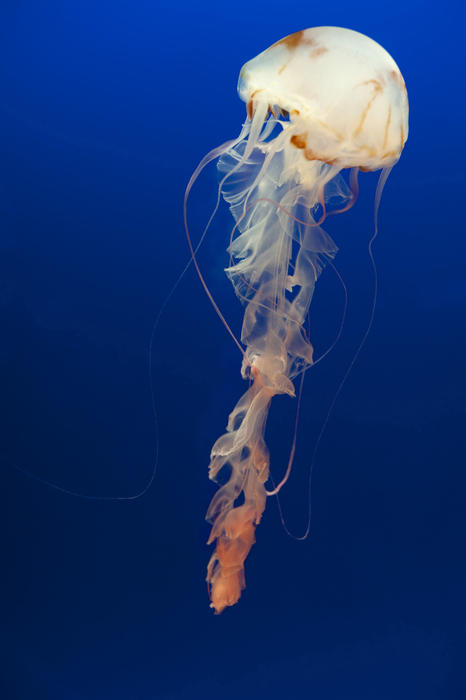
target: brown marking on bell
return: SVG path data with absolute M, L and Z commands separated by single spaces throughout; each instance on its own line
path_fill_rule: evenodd
M 278 75 L 281 75 L 291 60 L 291 56 L 290 56 L 281 67 L 278 71 Z
M 290 54 L 292 54 L 296 48 L 302 44 L 303 45 L 311 46 L 315 45 L 314 39 L 310 38 L 306 38 L 304 35 L 304 30 L 301 30 L 285 37 L 274 44 L 269 49 L 283 45 L 289 50 Z M 278 71 L 279 76 L 286 69 L 291 59 L 291 55 L 283 64 Z
M 304 152 L 304 157 L 305 155 L 306 160 L 312 161 L 316 161 L 316 160 L 332 165 L 336 163 L 338 159 L 328 159 L 316 153 L 309 148 L 306 148 Z
M 317 58 L 322 55 L 329 51 L 328 50 L 325 46 L 321 46 L 312 50 L 310 54 L 311 58 Z
M 290 141 L 292 145 L 299 149 L 305 149 L 306 147 L 306 136 L 308 136 L 304 133 L 305 134 L 296 134 L 292 136 L 291 135 Z
M 316 122 L 334 135 L 339 142 L 341 142 L 345 139 L 342 133 L 325 122 L 319 119 L 316 119 Z
M 380 81 L 375 79 L 371 79 L 366 81 L 365 81 L 361 84 L 364 85 L 373 85 L 374 89 L 374 91 L 378 93 L 379 92 L 383 89 L 383 87 Z
M 291 51 L 295 49 L 303 42 L 304 38 L 304 30 L 300 30 L 283 38 L 277 42 L 273 44 L 271 48 L 276 46 L 283 45 Z M 307 44 L 313 40 L 305 40 Z
M 253 102 L 252 100 L 249 100 L 246 107 L 247 111 L 247 114 L 250 120 L 252 120 L 254 111 Z
M 301 112 L 297 109 L 293 109 L 291 112 L 291 115 L 296 115 L 297 117 L 300 113 Z
M 405 83 L 403 77 L 399 71 L 393 70 L 391 70 L 389 75 L 403 90 L 407 95 L 407 91 Z
M 373 93 L 362 112 L 360 120 L 358 125 L 355 131 L 354 130 L 353 136 L 357 136 L 361 133 L 365 120 L 370 109 L 374 101 L 379 94 L 383 92 L 383 88 L 380 82 L 376 80 L 368 80 L 361 84 L 366 85 L 372 84 L 374 88 Z
M 401 122 L 400 127 L 401 146 L 401 150 L 402 149 L 406 140 L 405 137 L 404 132 L 403 125 Z
M 399 157 L 399 153 L 395 150 L 389 150 L 391 151 L 386 151 L 382 153 L 382 159 L 390 158 L 395 157 Z
M 385 149 L 387 144 L 388 138 L 389 126 L 390 126 L 392 110 L 391 109 L 391 105 L 389 105 L 388 110 L 387 121 L 385 127 L 384 139 L 382 148 Z

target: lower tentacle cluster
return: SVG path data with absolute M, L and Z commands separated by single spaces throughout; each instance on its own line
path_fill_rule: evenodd
M 260 520 L 265 507 L 266 495 L 264 484 L 269 475 L 269 454 L 263 438 L 264 429 L 272 396 L 277 392 L 264 383 L 263 376 L 254 368 L 254 382 L 241 398 L 230 415 L 226 433 L 217 440 L 212 449 L 209 476 L 215 480 L 220 470 L 227 465 L 230 469 L 230 478 L 216 493 L 209 507 L 207 518 L 213 524 L 208 543 L 216 542 L 216 548 L 208 564 L 207 578 L 212 606 L 218 614 L 227 606 L 235 605 L 245 586 L 244 562 L 255 540 L 255 529 Z

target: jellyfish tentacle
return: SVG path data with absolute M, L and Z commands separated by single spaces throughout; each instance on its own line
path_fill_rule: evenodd
M 255 363 L 250 369 L 253 380 L 252 385 L 240 399 L 230 415 L 226 433 L 217 440 L 212 449 L 209 471 L 211 478 L 215 478 L 221 468 L 228 463 L 231 469 L 230 479 L 216 493 L 209 507 L 207 518 L 213 525 L 208 543 L 216 542 L 216 547 L 208 564 L 207 578 L 212 606 L 218 614 L 226 607 L 236 604 L 245 586 L 244 562 L 255 540 L 255 530 L 261 519 L 266 503 L 265 483 L 269 475 L 269 455 L 263 436 L 271 399 L 277 393 L 294 393 L 294 387 L 286 377 L 276 387 Z M 239 506 L 235 503 L 242 497 L 243 501 Z
M 325 186 L 339 170 L 327 164 L 314 162 L 309 167 L 313 174 L 304 186 L 295 180 L 296 169 L 286 166 L 282 145 L 287 138 L 266 142 L 256 135 L 256 146 L 251 148 L 241 141 L 221 156 L 218 170 L 223 174 L 235 171 L 232 177 L 226 179 L 222 192 L 236 220 L 237 237 L 230 241 L 231 262 L 226 272 L 245 307 L 241 340 L 246 347 L 242 371 L 243 378 L 250 377 L 253 381 L 230 415 L 226 433 L 217 440 L 212 449 L 209 475 L 214 481 L 225 464 L 230 468 L 229 480 L 215 493 L 206 516 L 212 527 L 208 543 L 216 543 L 207 571 L 211 605 L 217 613 L 237 602 L 245 585 L 244 562 L 255 540 L 255 531 L 264 511 L 267 494 L 265 487 L 269 474 L 269 454 L 263 437 L 271 399 L 278 394 L 296 395 L 292 378 L 313 362 L 313 350 L 304 326 L 316 281 L 326 261 L 335 255 L 336 246 L 319 225 L 325 216 L 325 206 L 319 216 L 315 215 L 316 205 L 324 196 Z M 351 194 L 340 186 L 340 199 L 347 200 Z M 285 479 L 289 476 L 292 460 L 291 456 Z M 283 122 L 283 131 L 290 127 Z

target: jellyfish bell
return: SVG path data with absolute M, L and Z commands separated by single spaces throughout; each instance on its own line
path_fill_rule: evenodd
M 213 445 L 208 475 L 215 481 L 225 465 L 230 476 L 213 497 L 206 516 L 212 527 L 208 543 L 216 543 L 206 572 L 212 606 L 217 613 L 237 602 L 245 585 L 244 562 L 255 540 L 255 530 L 265 508 L 267 496 L 277 491 L 288 478 L 292 460 L 276 489 L 267 492 L 270 458 L 264 437 L 267 417 L 272 398 L 279 393 L 295 397 L 294 379 L 313 364 L 313 350 L 306 323 L 315 285 L 322 269 L 338 252 L 334 243 L 321 226 L 330 207 L 336 212 L 348 209 L 357 198 L 357 170 L 382 170 L 382 186 L 387 172 L 398 161 L 408 134 L 408 100 L 404 82 L 396 63 L 379 44 L 358 32 L 332 26 L 304 30 L 284 38 L 242 66 L 237 91 L 246 104 L 246 120 L 238 138 L 213 150 L 203 159 L 188 183 L 185 198 L 185 224 L 192 256 L 202 282 L 222 321 L 234 337 L 205 283 L 192 246 L 186 216 L 186 202 L 193 183 L 206 163 L 218 158 L 219 191 L 229 206 L 235 221 L 228 250 L 231 263 L 225 271 L 245 309 L 239 346 L 243 356 L 241 372 L 250 385 L 230 414 L 225 433 Z M 349 169 L 350 178 L 341 176 Z
M 408 98 L 403 78 L 394 60 L 378 43 L 358 32 L 336 27 L 319 27 L 297 32 L 281 40 L 245 64 L 241 70 L 238 85 L 239 96 L 245 101 L 252 117 L 260 105 L 259 115 L 263 114 L 263 105 L 287 112 L 290 119 L 288 130 L 290 144 L 303 152 L 301 156 L 308 160 L 318 160 L 347 168 L 357 166 L 372 170 L 392 166 L 399 158 L 408 134 Z M 304 178 L 306 165 L 302 163 Z

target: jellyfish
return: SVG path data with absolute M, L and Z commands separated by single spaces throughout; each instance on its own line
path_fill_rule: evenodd
M 238 95 L 246 104 L 246 120 L 238 137 L 211 151 L 198 166 L 187 187 L 185 202 L 193 183 L 204 166 L 216 158 L 220 179 L 219 191 L 228 204 L 235 221 L 228 248 L 230 260 L 226 273 L 244 307 L 240 347 L 242 354 L 241 374 L 250 384 L 229 415 L 226 431 L 213 445 L 208 474 L 213 481 L 222 481 L 210 504 L 206 518 L 212 525 L 208 543 L 215 546 L 206 570 L 211 606 L 217 614 L 238 601 L 245 586 L 244 563 L 255 540 L 255 532 L 265 508 L 267 497 L 279 489 L 267 490 L 270 458 L 264 435 L 268 413 L 273 397 L 280 394 L 296 397 L 295 379 L 313 365 L 313 349 L 307 328 L 307 318 L 315 286 L 324 265 L 333 259 L 338 249 L 321 225 L 328 214 L 347 210 L 356 200 L 358 171 L 381 171 L 375 205 L 377 211 L 383 185 L 391 169 L 399 159 L 408 135 L 408 99 L 404 80 L 394 60 L 377 42 L 356 31 L 335 27 L 318 27 L 296 32 L 277 42 L 242 66 L 238 83 Z M 211 300 L 215 303 L 199 269 L 188 232 L 193 259 Z

